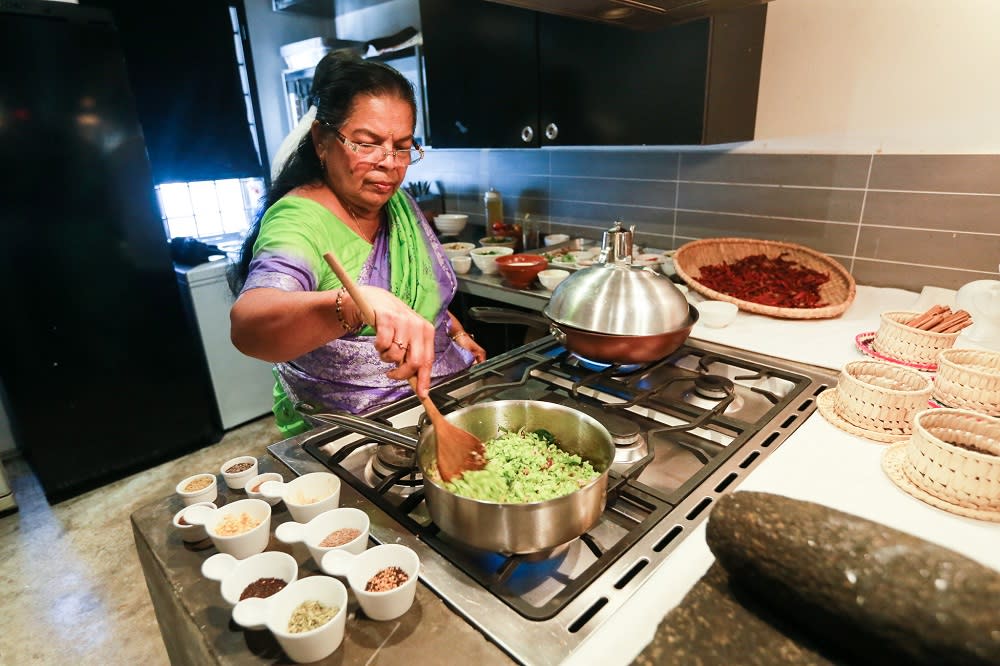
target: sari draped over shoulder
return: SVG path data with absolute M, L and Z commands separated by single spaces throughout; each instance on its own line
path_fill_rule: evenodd
M 266 287 L 290 291 L 336 290 L 343 286 L 321 256 L 332 249 L 356 283 L 386 288 L 435 326 L 433 380 L 448 376 L 471 366 L 474 357 L 448 337 L 449 319 L 447 309 L 457 290 L 457 279 L 432 229 L 408 196 L 399 190 L 386 205 L 388 224 L 381 227 L 371 246 L 320 203 L 301 197 L 284 197 L 265 213 L 244 290 Z M 387 378 L 386 374 L 396 366 L 382 362 L 373 344 L 374 332 L 368 326 L 355 335 L 347 334 L 293 360 L 275 365 L 275 412 L 279 427 L 290 435 L 310 427 L 291 407 L 301 401 L 320 409 L 364 413 L 413 393 L 407 382 Z

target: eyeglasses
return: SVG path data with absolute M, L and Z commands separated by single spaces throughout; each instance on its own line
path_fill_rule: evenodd
M 368 143 L 356 143 L 349 140 L 337 130 L 336 137 L 350 150 L 361 157 L 364 162 L 378 163 L 392 156 L 401 164 L 410 165 L 418 162 L 425 156 L 422 148 L 416 145 L 410 148 L 404 148 L 390 151 L 382 146 Z

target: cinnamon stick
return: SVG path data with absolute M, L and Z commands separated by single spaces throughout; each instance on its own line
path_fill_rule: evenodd
M 948 307 L 940 305 L 935 305 L 928 309 L 928 310 L 907 322 L 906 325 L 916 328 L 920 328 L 933 317 L 939 314 L 950 310 Z
M 957 325 L 961 324 L 968 325 L 966 322 L 971 323 L 971 317 L 968 312 L 961 310 L 947 317 L 941 322 L 935 326 L 927 330 L 934 332 L 945 332 Z

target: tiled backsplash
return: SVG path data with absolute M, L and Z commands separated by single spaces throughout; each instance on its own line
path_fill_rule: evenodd
M 507 220 L 530 214 L 543 222 L 542 232 L 561 231 L 596 239 L 616 219 L 636 225 L 639 243 L 669 249 L 698 238 L 729 236 L 753 237 L 801 243 L 837 258 L 862 284 L 918 290 L 925 285 L 954 288 L 976 279 L 997 279 L 1000 260 L 1000 155 L 885 155 L 759 154 L 706 151 L 686 152 L 660 148 L 582 149 L 471 150 L 429 150 L 427 159 L 408 172 L 411 179 L 437 180 L 445 194 L 445 211 L 469 213 L 471 222 L 483 224 L 482 194 L 492 186 L 502 193 Z

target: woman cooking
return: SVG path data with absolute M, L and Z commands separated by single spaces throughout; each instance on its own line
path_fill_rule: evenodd
M 279 429 L 288 437 L 312 427 L 293 407 L 300 400 L 316 407 L 362 413 L 410 394 L 408 379 L 415 376 L 418 394 L 425 396 L 433 379 L 453 374 L 485 359 L 485 353 L 448 310 L 458 282 L 436 237 L 412 199 L 400 189 L 408 167 L 424 155 L 413 139 L 416 111 L 413 87 L 396 70 L 345 51 L 337 54 L 322 90 L 318 90 L 316 120 L 273 182 L 258 217 L 244 243 L 236 277 L 241 292 L 231 311 L 231 335 L 234 345 L 245 354 L 275 363 L 274 411 Z M 375 312 L 375 330 L 364 325 L 357 305 L 324 260 L 323 253 L 333 251 Z

